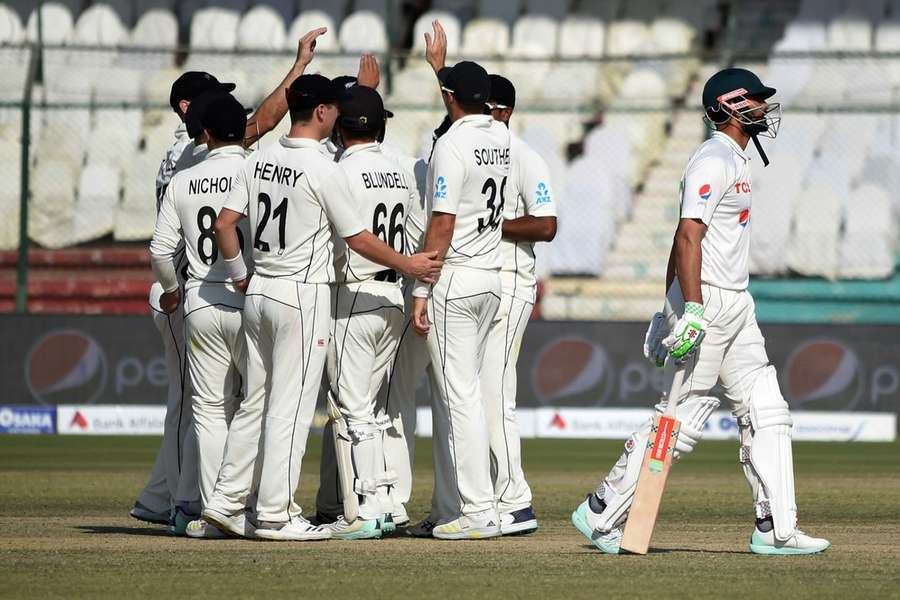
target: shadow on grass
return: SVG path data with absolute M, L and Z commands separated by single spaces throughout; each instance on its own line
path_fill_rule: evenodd
M 84 533 L 96 534 L 113 535 L 159 536 L 172 537 L 165 528 L 142 527 L 140 526 L 132 527 L 94 525 L 82 525 L 74 527 Z
M 693 548 L 650 548 L 647 554 L 687 553 L 685 554 L 722 554 L 745 555 L 749 555 L 749 552 L 734 550 L 709 550 Z M 594 553 L 601 554 L 592 544 L 582 544 L 582 548 L 593 551 Z M 622 552 L 617 556 L 624 556 L 637 557 L 643 555 L 634 554 L 627 552 Z

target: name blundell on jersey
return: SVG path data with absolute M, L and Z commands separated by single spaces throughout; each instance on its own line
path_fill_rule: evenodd
M 401 189 L 408 190 L 410 189 L 405 176 L 399 172 L 365 172 L 360 174 L 363 184 L 366 189 Z
M 304 173 L 289 166 L 260 161 L 255 165 L 253 173 L 253 178 L 280 184 L 284 186 L 296 187 L 297 183 Z

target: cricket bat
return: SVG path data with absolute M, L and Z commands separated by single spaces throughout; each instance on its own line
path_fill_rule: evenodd
M 665 413 L 654 418 L 637 485 L 634 498 L 625 527 L 620 547 L 629 552 L 642 555 L 647 553 L 672 462 L 672 456 L 676 440 L 680 427 L 680 422 L 675 419 L 675 413 L 686 368 L 680 367 L 675 372 L 669 395 Z

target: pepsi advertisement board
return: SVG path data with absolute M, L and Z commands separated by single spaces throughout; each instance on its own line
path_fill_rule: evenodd
M 6 341 L 0 349 L 0 363 L 4 384 L 3 404 L 46 406 L 106 404 L 165 404 L 167 377 L 161 338 L 149 316 L 32 316 L 2 315 Z M 644 359 L 641 350 L 646 324 L 617 322 L 533 322 L 527 328 L 518 363 L 518 405 L 524 407 L 595 407 L 640 408 L 654 404 L 663 386 L 663 372 Z M 762 327 L 770 360 L 777 368 L 782 392 L 794 410 L 888 412 L 897 413 L 900 408 L 900 327 L 859 325 L 791 325 L 775 324 Z M 427 385 L 420 388 L 419 404 L 428 404 Z

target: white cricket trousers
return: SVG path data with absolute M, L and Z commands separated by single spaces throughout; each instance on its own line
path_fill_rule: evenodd
M 173 502 L 182 501 L 191 502 L 199 499 L 199 494 L 195 439 L 191 427 L 192 417 L 189 382 L 187 381 L 183 324 L 183 305 L 171 314 L 164 313 L 159 306 L 159 299 L 163 292 L 162 286 L 155 282 L 151 288 L 149 302 L 154 323 L 160 334 L 163 344 L 168 380 L 165 421 L 162 442 L 149 478 L 137 501 L 155 512 L 166 513 L 173 509 Z
M 516 417 L 517 363 L 523 335 L 532 313 L 533 303 L 503 293 L 499 308 L 490 329 L 481 372 L 481 384 L 484 397 L 487 423 L 494 469 L 493 476 L 495 496 L 500 514 L 527 508 L 532 502 L 532 493 L 525 478 L 521 462 L 521 446 L 518 421 Z
M 331 394 L 337 405 L 346 429 L 353 436 L 352 455 L 356 479 L 372 484 L 360 503 L 360 516 L 364 519 L 373 519 L 393 510 L 388 501 L 382 427 L 376 416 L 376 398 L 388 375 L 404 325 L 403 296 L 401 288 L 395 283 L 370 280 L 365 282 L 342 284 L 333 286 L 333 328 L 327 363 L 327 370 Z
M 490 448 L 480 376 L 489 331 L 498 309 L 501 295 L 500 272 L 454 266 L 445 266 L 438 282 L 433 285 L 427 308 L 432 327 L 427 337 L 427 345 L 431 361 L 430 369 L 436 388 L 435 413 L 438 419 L 445 420 L 452 467 L 450 489 L 455 486 L 459 501 L 459 513 L 466 516 L 496 510 L 491 473 Z M 444 435 L 441 426 L 433 435 Z M 436 477 L 448 475 L 436 473 Z
M 243 511 L 256 486 L 256 516 L 259 521 L 284 522 L 301 515 L 301 508 L 292 500 L 299 481 L 300 469 L 326 358 L 330 319 L 330 290 L 328 284 L 305 284 L 289 280 L 253 275 L 247 291 L 244 309 L 244 327 L 247 357 L 246 394 L 232 421 L 228 434 L 222 466 L 209 507 L 229 515 Z
M 193 426 L 198 446 L 200 495 L 202 507 L 206 506 L 212 494 L 221 465 L 229 427 L 235 412 L 242 399 L 242 384 L 246 361 L 244 334 L 242 324 L 243 294 L 230 286 L 219 284 L 207 284 L 187 290 L 185 294 L 185 329 L 188 373 L 192 391 Z

